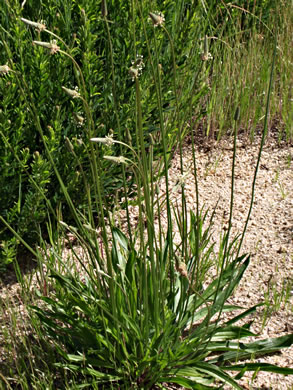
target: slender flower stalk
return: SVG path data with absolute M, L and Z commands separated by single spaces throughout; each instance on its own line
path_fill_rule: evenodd
M 256 182 L 258 172 L 263 149 L 268 129 L 269 112 L 272 92 L 275 67 L 276 56 L 277 48 L 277 31 L 276 29 L 275 38 L 275 44 L 273 58 L 271 68 L 267 97 L 266 103 L 264 123 L 262 136 L 260 144 L 254 176 L 252 184 L 251 193 L 250 204 L 249 209 L 241 237 L 237 252 L 237 256 L 239 255 L 250 219 L 251 214 L 254 202 Z
M 182 129 L 179 122 L 179 102 L 177 82 L 177 78 L 175 53 L 174 44 L 171 36 L 169 32 L 163 24 L 162 28 L 166 33 L 170 43 L 172 57 L 173 71 L 173 86 L 175 97 L 176 110 L 175 113 L 175 120 L 178 125 L 179 154 L 180 154 L 180 166 L 181 176 L 184 177 L 183 156 L 182 133 Z M 186 240 L 187 232 L 187 214 L 185 198 L 184 186 L 180 186 L 182 187 L 181 198 L 182 225 L 182 258 L 187 257 L 187 248 L 185 244 Z
M 116 91 L 116 82 L 114 60 L 113 48 L 112 44 L 111 31 L 109 25 L 109 21 L 107 17 L 108 15 L 107 0 L 102 0 L 102 15 L 105 25 L 108 41 L 111 67 L 112 85 L 112 90 L 114 106 L 114 112 L 116 119 L 119 140 L 122 141 L 122 134 L 120 120 L 119 106 L 119 102 L 118 95 Z M 127 191 L 128 191 L 126 183 L 126 178 L 125 167 L 123 163 L 122 168 L 122 176 L 123 186 L 126 203 L 126 211 L 128 231 L 131 244 L 132 242 L 132 231 L 130 221 L 130 217 L 129 213 Z M 120 154 L 124 153 L 123 152 L 122 144 L 120 144 Z

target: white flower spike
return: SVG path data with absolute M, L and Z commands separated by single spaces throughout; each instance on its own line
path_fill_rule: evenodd
M 3 75 L 8 74 L 11 70 L 8 65 L 3 65 L 1 66 L 0 67 L 0 75 Z
M 57 54 L 55 53 L 59 52 L 60 48 L 57 44 L 57 41 L 55 40 L 53 40 L 49 42 L 35 41 L 33 41 L 33 43 L 39 46 L 44 47 L 48 49 L 50 49 L 50 54 Z
M 42 31 L 46 29 L 46 25 L 44 23 L 34 22 L 24 18 L 21 18 L 21 21 L 28 25 L 37 29 L 40 31 Z

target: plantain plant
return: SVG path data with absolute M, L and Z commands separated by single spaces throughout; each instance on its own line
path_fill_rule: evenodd
M 250 330 L 251 322 L 239 326 L 239 321 L 254 313 L 259 305 L 247 309 L 227 303 L 249 265 L 250 257 L 241 253 L 241 247 L 253 203 L 255 182 L 266 132 L 274 65 L 273 61 L 267 98 L 264 129 L 253 183 L 250 209 L 239 241 L 231 236 L 233 209 L 235 168 L 239 113 L 237 108 L 234 120 L 234 150 L 232 166 L 231 197 L 228 229 L 222 236 L 220 246 L 222 250 L 217 259 L 211 237 L 213 217 L 200 208 L 196 163 L 196 146 L 194 134 L 190 134 L 192 145 L 192 156 L 196 203 L 194 210 L 188 210 L 184 187 L 187 175 L 183 159 L 183 142 L 188 119 L 181 116 L 181 105 L 193 105 L 192 86 L 188 94 L 183 94 L 172 31 L 167 28 L 163 14 L 149 10 L 148 16 L 138 0 L 131 2 L 133 37 L 137 36 L 136 24 L 141 23 L 147 55 L 144 59 L 137 55 L 137 43 L 133 48 L 133 61 L 129 65 L 129 82 L 135 96 L 133 116 L 129 118 L 134 130 L 131 137 L 121 125 L 119 106 L 116 93 L 116 66 L 113 55 L 112 29 L 106 1 L 102 0 L 102 17 L 110 53 L 109 64 L 112 87 L 114 114 L 118 131 L 98 138 L 82 70 L 73 53 L 57 35 L 39 24 L 22 18 L 23 23 L 42 30 L 57 40 L 35 40 L 34 44 L 41 50 L 71 60 L 79 90 L 64 85 L 60 91 L 71 101 L 79 101 L 86 117 L 83 142 L 90 166 L 91 178 L 87 176 L 73 142 L 67 137 L 67 146 L 81 175 L 88 204 L 86 211 L 80 210 L 74 202 L 56 163 L 27 82 L 20 73 L 16 74 L 47 155 L 71 214 L 70 222 L 62 217 L 62 211 L 58 212 L 58 238 L 51 234 L 50 250 L 45 244 L 40 248 L 31 250 L 47 273 L 42 273 L 38 299 L 30 307 L 31 322 L 36 323 L 42 338 L 54 346 L 56 355 L 54 367 L 69 372 L 72 376 L 64 388 L 164 389 L 171 383 L 190 389 L 218 388 L 226 383 L 236 389 L 242 389 L 238 382 L 246 371 L 268 371 L 289 375 L 293 370 L 259 362 L 243 362 L 290 346 L 293 342 L 293 335 L 252 342 L 242 341 L 247 337 L 256 335 Z M 121 178 L 122 182 L 119 211 L 108 207 L 105 190 L 105 175 L 103 161 L 121 166 Z M 157 137 L 147 135 L 145 127 L 146 119 L 144 115 L 147 95 L 151 93 L 156 109 Z M 180 158 L 180 172 L 176 186 L 180 200 L 174 203 L 169 175 L 169 167 L 175 144 Z M 166 77 L 170 89 L 171 111 L 165 110 L 163 94 L 165 78 L 160 57 L 162 50 L 168 50 L 172 73 Z M 206 38 L 201 60 L 204 79 L 210 57 Z M 64 258 L 62 242 L 65 238 L 71 250 L 71 258 Z M 128 176 L 133 178 L 134 194 L 128 194 Z M 2 221 L 20 241 L 24 241 L 0 215 Z M 217 276 L 213 278 L 209 271 L 217 268 Z M 150 87 L 146 90 L 142 89 L 141 79 Z M 137 223 L 135 227 L 132 213 L 136 213 Z M 155 152 L 159 146 L 161 153 L 157 158 Z M 79 248 L 70 243 L 69 236 Z M 43 190 L 42 197 L 49 202 Z

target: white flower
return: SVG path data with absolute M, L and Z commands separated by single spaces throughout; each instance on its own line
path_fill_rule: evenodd
M 4 74 L 8 74 L 11 70 L 8 65 L 3 65 L 1 66 L 0 67 L 0 75 Z
M 112 135 L 108 136 L 110 135 L 107 136 L 103 138 L 91 138 L 90 141 L 95 142 L 97 142 L 105 145 L 111 147 L 114 143 L 113 137 Z
M 106 159 L 110 161 L 112 161 L 118 164 L 125 164 L 127 165 L 130 160 L 126 158 L 123 156 L 117 156 L 119 157 L 111 156 L 104 156 L 104 159 Z
M 141 74 L 144 67 L 143 56 L 138 54 L 135 61 L 132 61 L 132 65 L 129 70 L 129 73 L 133 81 L 138 78 Z
M 129 72 L 130 77 L 131 75 L 132 81 L 133 81 L 139 77 L 139 71 L 138 69 L 134 67 L 130 67 Z
M 183 188 L 185 185 L 187 179 L 190 172 L 186 172 L 184 173 L 179 175 L 176 182 L 175 186 L 173 187 L 172 192 L 175 192 L 181 188 Z
M 84 125 L 85 119 L 85 118 L 77 113 L 74 113 L 73 111 L 73 115 L 78 127 L 82 127 Z
M 212 56 L 211 53 L 207 52 L 206 52 L 205 52 L 201 54 L 201 60 L 203 61 L 207 61 L 214 58 Z
M 54 54 L 58 52 L 60 49 L 61 48 L 57 45 L 57 41 L 55 40 L 53 40 L 49 42 L 35 41 L 33 41 L 33 43 L 39 46 L 46 47 L 44 48 L 50 49 L 50 54 Z
M 139 70 L 139 71 L 143 71 L 142 70 L 144 67 L 145 66 L 143 60 L 143 56 L 141 55 L 137 55 L 135 61 L 132 61 L 132 63 L 133 67 Z
M 160 12 L 152 13 L 151 11 L 149 14 L 150 19 L 152 22 L 154 27 L 162 26 L 164 24 L 165 20 L 164 15 Z
M 81 97 L 78 91 L 77 90 L 77 89 L 72 90 L 72 89 L 67 88 L 63 86 L 62 85 L 62 89 L 66 92 L 65 93 L 74 99 L 75 98 L 79 98 Z

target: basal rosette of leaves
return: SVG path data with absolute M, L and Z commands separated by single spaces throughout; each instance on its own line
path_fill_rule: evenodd
M 157 385 L 167 383 L 177 384 L 189 389 L 218 388 L 220 383 L 230 384 L 232 388 L 241 389 L 237 382 L 246 371 L 264 370 L 285 374 L 293 374 L 293 370 L 262 363 L 241 363 L 245 359 L 256 358 L 278 351 L 291 345 L 293 341 L 293 335 L 247 343 L 240 339 L 255 335 L 250 331 L 251 321 L 240 327 L 237 322 L 254 313 L 258 305 L 248 309 L 227 304 L 227 300 L 240 281 L 249 263 L 249 256 L 243 256 L 227 262 L 220 278 L 216 278 L 207 286 L 199 288 L 195 268 L 194 255 L 184 265 L 186 272 L 168 271 L 168 264 L 173 263 L 168 257 L 168 241 L 155 266 L 156 280 L 152 278 L 150 260 L 133 249 L 125 236 L 120 230 L 113 228 L 113 245 L 111 255 L 113 273 L 111 277 L 103 271 L 96 270 L 84 278 L 59 273 L 52 269 L 51 277 L 54 281 L 55 291 L 50 297 L 39 296 L 45 305 L 31 307 L 40 320 L 44 331 L 55 344 L 61 359 L 57 365 L 85 377 L 84 386 L 103 385 L 123 389 L 150 389 Z M 229 320 L 219 320 L 217 315 L 234 311 Z M 191 245 L 196 248 L 195 236 L 190 235 Z M 230 372 L 239 372 L 235 379 Z M 112 292 L 109 285 L 110 280 L 114 286 Z M 219 385 L 214 385 L 216 379 Z M 159 306 L 156 314 L 155 307 Z

